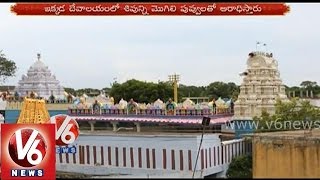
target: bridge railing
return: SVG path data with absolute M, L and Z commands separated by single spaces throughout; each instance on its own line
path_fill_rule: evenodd
M 232 159 L 237 156 L 247 154 L 252 152 L 252 143 L 250 140 L 240 139 L 237 139 L 233 140 L 223 141 L 221 146 L 222 150 L 222 155 L 221 153 L 222 161 L 225 163 L 231 163 Z
M 161 116 L 168 115 L 173 116 L 171 115 L 184 116 L 205 116 L 217 114 L 231 114 L 234 112 L 229 109 L 225 111 L 216 111 L 212 109 L 177 109 L 173 111 L 168 111 L 165 109 L 140 109 L 130 112 L 126 109 L 103 109 L 93 110 L 92 108 L 80 109 L 75 109 L 69 108 L 68 110 L 68 114 L 72 116 L 90 116 L 95 115 L 93 116 L 100 115 L 142 115 Z
M 167 146 L 162 146 L 164 142 L 155 143 L 151 143 L 146 140 L 141 140 L 137 143 L 128 141 L 127 144 L 116 144 L 108 142 L 108 146 L 103 143 L 98 144 L 90 143 L 81 143 L 77 144 L 77 153 L 73 154 L 57 154 L 56 158 L 57 166 L 65 164 L 69 166 L 63 166 L 74 170 L 72 171 L 86 171 L 92 168 L 94 172 L 99 172 L 99 168 L 107 169 L 114 173 L 118 171 L 124 174 L 137 173 L 171 173 L 176 172 L 187 173 L 191 176 L 194 168 L 198 150 L 196 145 L 191 143 L 186 145 L 179 145 L 173 141 L 166 142 Z M 251 152 L 251 143 L 243 139 L 222 142 L 209 140 L 209 143 L 207 143 L 201 148 L 198 161 L 196 168 L 196 173 L 205 176 L 225 171 L 227 166 L 233 158 Z

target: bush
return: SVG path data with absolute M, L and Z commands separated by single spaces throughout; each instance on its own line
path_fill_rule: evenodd
M 229 166 L 228 170 L 227 171 L 227 178 L 252 178 L 252 156 L 250 153 L 249 155 L 245 155 L 239 156 L 233 159 Z

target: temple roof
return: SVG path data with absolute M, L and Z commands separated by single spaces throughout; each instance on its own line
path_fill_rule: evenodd
M 30 69 L 43 70 L 47 70 L 48 68 L 39 58 L 34 64 L 30 66 Z
M 26 75 L 23 75 L 16 88 L 16 91 L 23 96 L 27 96 L 27 92 L 32 92 L 30 91 L 37 93 L 40 97 L 44 97 L 46 99 L 51 96 L 52 92 L 55 97 L 59 98 L 60 99 L 65 97 L 63 88 L 60 84 L 60 83 L 56 78 L 54 75 L 52 75 L 50 70 L 49 69 L 40 58 L 41 58 L 40 54 L 37 54 L 37 60 L 32 64 L 28 70 Z
M 253 52 L 249 54 L 249 59 L 248 57 L 247 63 L 248 69 L 255 68 L 264 68 L 277 69 L 278 67 L 277 59 L 276 61 L 271 54 L 273 53 L 259 52 L 258 50 L 257 52 Z

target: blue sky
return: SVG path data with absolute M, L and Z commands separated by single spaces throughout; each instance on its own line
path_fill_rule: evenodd
M 36 54 L 40 52 L 44 62 L 56 76 L 63 86 L 78 88 L 90 87 L 95 88 L 102 88 L 110 85 L 115 77 L 120 83 L 132 78 L 149 81 L 167 80 L 169 74 L 177 73 L 181 75 L 181 83 L 191 85 L 206 85 L 214 81 L 230 81 L 240 84 L 241 80 L 239 73 L 245 71 L 248 52 L 255 50 L 255 41 L 265 42 L 278 61 L 281 78 L 286 85 L 299 85 L 301 81 L 308 80 L 317 81 L 320 85 L 320 62 L 319 55 L 320 29 L 319 12 L 320 4 L 290 4 L 291 12 L 285 16 L 266 16 L 262 17 L 254 16 L 209 16 L 183 16 L 179 17 L 169 16 L 158 17 L 152 16 L 121 16 L 117 17 L 99 16 L 66 17 L 62 16 L 16 16 L 10 12 L 10 4 L 0 3 L 1 26 L 0 31 L 0 48 L 10 59 L 14 60 L 19 68 L 16 77 L 8 79 L 5 84 L 16 85 L 21 76 L 26 73 L 29 67 L 36 59 Z

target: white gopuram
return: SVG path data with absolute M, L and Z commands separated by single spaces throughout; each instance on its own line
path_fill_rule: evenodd
M 36 58 L 38 58 L 34 64 L 30 67 L 26 75 L 22 75 L 22 79 L 18 82 L 18 85 L 15 90 L 22 97 L 27 96 L 32 92 L 36 93 L 37 96 L 42 98 L 47 99 L 52 95 L 57 99 L 65 99 L 64 90 L 64 89 L 60 84 L 60 82 L 56 79 L 55 75 L 52 75 L 50 70 L 48 68 L 40 59 L 41 57 L 39 53 Z
M 263 111 L 264 111 L 272 115 L 275 113 L 275 105 L 278 98 L 282 101 L 288 101 L 288 99 L 285 91 L 285 87 L 282 83 L 278 69 L 278 65 L 277 60 L 274 59 L 272 53 L 267 53 L 258 51 L 250 53 L 247 62 L 247 70 L 240 75 L 244 76 L 242 84 L 240 86 L 240 93 L 234 107 L 235 114 L 234 115 L 234 119 L 251 119 L 256 116 L 260 116 Z

